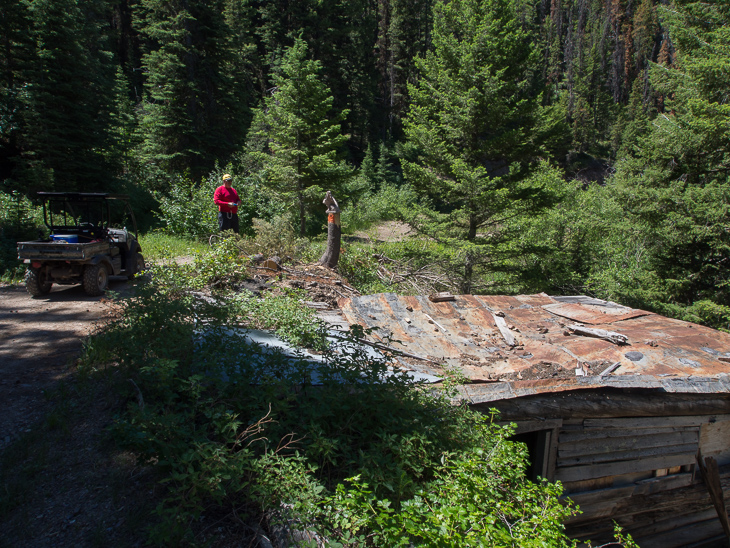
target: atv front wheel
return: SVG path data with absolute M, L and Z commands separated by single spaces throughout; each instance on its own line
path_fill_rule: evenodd
M 91 296 L 97 296 L 102 295 L 108 286 L 109 278 L 109 274 L 105 265 L 100 263 L 101 264 L 89 265 L 85 268 L 83 278 L 83 288 L 86 293 Z
M 27 268 L 25 276 L 25 282 L 27 291 L 31 296 L 36 297 L 44 295 L 49 293 L 52 286 L 52 282 L 48 281 L 45 273 L 39 269 Z
M 145 264 L 143 255 L 140 253 L 136 253 L 134 259 L 134 270 L 132 274 L 128 275 L 128 279 L 133 279 L 135 275 L 144 271 L 145 269 Z

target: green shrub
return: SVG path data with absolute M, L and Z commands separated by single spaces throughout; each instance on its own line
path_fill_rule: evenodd
M 15 192 L 11 194 L 0 192 L 0 277 L 5 280 L 14 281 L 22 279 L 25 268 L 17 258 L 17 241 L 32 240 L 39 237 L 39 229 L 44 235 L 47 231 L 44 226 L 42 208 L 34 205 L 26 198 L 19 193 Z
M 185 176 L 175 176 L 165 191 L 156 193 L 160 204 L 159 217 L 168 233 L 207 240 L 208 235 L 219 232 L 217 219 L 218 209 L 213 200 L 213 195 L 216 188 L 222 184 L 223 169 L 218 168 L 199 184 Z M 233 186 L 236 190 L 241 201 L 238 210 L 240 234 L 254 235 L 252 220 L 254 217 L 271 218 L 283 213 L 283 207 L 266 188 L 260 185 L 256 176 L 245 178 L 235 178 Z M 232 172 L 231 166 L 227 166 L 226 171 Z
M 138 285 L 138 294 L 122 303 L 123 313 L 103 332 L 89 339 L 82 368 L 85 372 L 108 371 L 129 403 L 112 428 L 119 442 L 159 470 L 168 495 L 158 509 L 160 523 L 149 535 L 156 545 L 193 544 L 193 526 L 202 512 L 244 510 L 253 520 L 287 502 L 296 521 L 328 538 L 332 546 L 397 545 L 440 546 L 440 531 L 448 545 L 479 546 L 567 545 L 559 521 L 572 511 L 557 504 L 558 486 L 524 480 L 526 448 L 506 440 L 512 431 L 462 405 L 453 405 L 450 389 L 434 392 L 412 382 L 402 371 L 391 369 L 391 359 L 369 356 L 353 344 L 363 333 L 355 331 L 338 344 L 324 345 L 323 332 L 312 311 L 302 306 L 295 296 L 269 297 L 259 300 L 226 291 L 243 272 L 245 260 L 236 255 L 233 238 L 196 261 L 228 265 L 214 271 L 212 265 L 152 267 L 151 283 Z M 286 340 L 321 349 L 322 364 L 262 349 L 230 325 L 273 328 Z M 203 299 L 192 295 L 203 279 L 211 290 Z
M 349 234 L 361 230 L 365 230 L 378 222 L 398 219 L 398 207 L 407 207 L 417 201 L 418 197 L 415 191 L 408 185 L 397 186 L 392 184 L 384 184 L 378 191 L 365 193 L 358 201 L 343 207 L 341 218 L 343 231 Z
M 140 235 L 140 244 L 142 248 L 145 259 L 150 260 L 160 260 L 186 256 L 205 251 L 207 247 L 207 242 L 203 242 L 182 236 L 178 236 L 160 231 L 155 231 Z

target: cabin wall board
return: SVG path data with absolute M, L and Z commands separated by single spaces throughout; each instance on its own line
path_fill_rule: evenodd
M 697 522 L 682 527 L 671 529 L 659 535 L 655 535 L 635 539 L 641 548 L 685 548 L 698 541 L 724 537 L 722 526 L 716 516 L 713 519 Z
M 613 520 L 634 537 L 642 548 L 658 546 L 669 548 L 686 546 L 689 541 L 696 542 L 714 537 L 723 531 L 705 485 L 699 481 L 688 485 L 692 474 L 686 473 L 674 477 L 668 476 L 643 483 L 649 485 L 662 486 L 663 490 L 643 495 L 632 494 L 623 498 L 618 497 L 627 494 L 627 490 L 615 493 L 616 497 L 600 497 L 598 493 L 569 496 L 580 501 L 582 495 L 586 504 L 580 504 L 583 515 L 573 518 L 566 525 L 567 535 L 580 540 L 590 539 L 595 542 L 605 542 L 613 537 Z M 730 470 L 726 467 L 721 473 L 721 485 L 725 494 L 726 506 L 730 501 Z M 671 536 L 673 532 L 678 532 L 676 537 Z M 671 482 L 679 482 L 672 487 Z
M 708 423 L 701 425 L 699 445 L 703 456 L 706 457 L 712 456 L 717 460 L 719 467 L 730 463 L 730 420 L 719 420 L 717 421 Z
M 730 452 L 721 440 L 730 435 L 730 415 L 716 415 L 583 419 L 583 430 L 576 428 L 576 422 L 571 422 L 569 431 L 562 427 L 558 437 L 556 479 L 565 482 L 580 482 L 604 477 L 640 473 L 650 473 L 660 470 L 693 465 L 700 441 L 700 427 L 706 428 L 707 448 L 717 455 L 726 450 L 730 458 Z
M 703 455 L 716 457 L 721 468 L 721 482 L 727 498 L 730 488 L 730 394 L 662 394 L 655 391 L 607 389 L 536 395 L 489 404 L 501 410 L 501 421 L 517 422 L 519 431 L 550 431 L 544 455 L 548 479 L 562 481 L 566 500 L 570 499 L 580 506 L 582 513 L 566 521 L 567 532 L 572 538 L 602 543 L 613 539 L 613 521 L 617 522 L 638 541 L 642 548 L 684 546 L 721 535 L 722 529 L 706 488 L 696 472 L 696 454 L 700 448 Z
M 490 408 L 497 408 L 500 412 L 500 419 L 506 421 L 549 419 L 562 419 L 565 426 L 571 420 L 576 419 L 580 421 L 586 418 L 655 417 L 724 414 L 730 414 L 730 394 L 723 393 L 713 394 L 676 394 L 659 392 L 655 390 L 607 388 L 600 390 L 578 390 L 534 395 L 475 404 L 471 407 L 489 414 Z

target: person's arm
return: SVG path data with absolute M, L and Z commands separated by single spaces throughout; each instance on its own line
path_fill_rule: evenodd
M 228 205 L 228 202 L 224 201 L 221 200 L 221 196 L 222 192 L 221 187 L 219 187 L 215 190 L 214 195 L 214 203 L 219 206 L 224 205 Z

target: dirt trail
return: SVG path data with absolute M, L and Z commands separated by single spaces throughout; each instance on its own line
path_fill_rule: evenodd
M 0 286 L 0 400 L 3 404 L 0 420 L 0 450 L 47 413 L 49 404 L 43 394 L 71 373 L 70 368 L 81 349 L 83 339 L 94 329 L 96 324 L 108 317 L 109 309 L 102 297 L 88 297 L 80 286 L 55 286 L 47 296 L 31 298 L 23 286 Z M 112 280 L 110 290 L 120 292 L 127 291 L 127 281 Z

